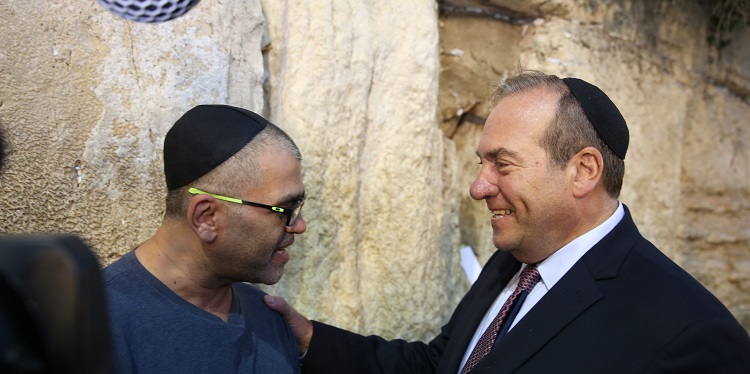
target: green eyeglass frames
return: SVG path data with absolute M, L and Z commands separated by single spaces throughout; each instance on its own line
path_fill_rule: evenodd
M 217 199 L 233 203 L 257 207 L 269 210 L 287 216 L 286 226 L 291 227 L 295 224 L 300 214 L 302 207 L 304 204 L 304 199 L 299 205 L 294 208 L 285 208 L 267 205 L 221 195 L 215 194 L 192 187 L 187 191 L 194 195 L 209 195 Z

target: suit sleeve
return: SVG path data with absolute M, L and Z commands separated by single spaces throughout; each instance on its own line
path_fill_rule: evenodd
M 411 374 L 434 373 L 444 355 L 457 321 L 463 317 L 463 311 L 472 299 L 471 292 L 460 302 L 448 323 L 443 326 L 440 332 L 429 344 L 417 341 L 409 342 L 399 339 L 389 341 L 378 336 L 364 336 L 313 320 L 313 335 L 307 352 L 302 362 L 302 374 L 352 374 Z
M 313 320 L 314 331 L 308 352 L 302 362 L 302 370 L 304 374 L 326 373 L 399 374 L 434 373 L 436 367 L 442 353 L 442 349 L 436 345 L 419 342 L 409 342 L 402 340 L 393 340 L 389 341 L 377 336 L 364 336 L 322 323 Z
M 377 336 L 364 336 L 334 327 L 314 320 L 313 334 L 308 351 L 302 362 L 302 374 L 360 373 L 365 374 L 410 374 L 435 373 L 439 365 L 442 369 L 446 369 L 444 360 L 449 356 L 452 362 L 455 354 L 462 357 L 465 347 L 451 340 L 458 331 L 468 328 L 473 330 L 478 322 L 466 317 L 466 312 L 476 307 L 476 299 L 483 298 L 495 299 L 493 295 L 487 295 L 488 284 L 496 282 L 494 277 L 487 277 L 487 273 L 498 273 L 494 269 L 500 267 L 497 262 L 500 258 L 499 251 L 490 258 L 485 268 L 491 270 L 482 272 L 479 278 L 457 306 L 447 324 L 443 325 L 440 333 L 430 343 L 418 342 L 409 342 L 402 340 L 386 340 Z M 510 276 L 521 266 L 508 254 L 505 261 L 515 266 L 508 269 Z M 457 370 L 458 363 L 454 362 L 447 366 L 447 371 Z M 445 354 L 450 342 L 451 354 Z M 486 307 L 480 307 L 482 317 Z
M 722 318 L 701 321 L 686 328 L 683 332 L 673 339 L 657 357 L 647 372 L 656 373 L 750 373 L 750 338 L 746 330 L 732 318 Z

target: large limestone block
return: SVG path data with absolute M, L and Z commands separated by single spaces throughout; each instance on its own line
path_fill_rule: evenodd
M 203 2 L 181 17 L 161 24 L 140 24 L 120 19 L 89 0 L 32 2 L 12 0 L 0 2 L 0 123 L 8 145 L 6 164 L 0 180 L 0 231 L 13 233 L 64 232 L 80 235 L 96 249 L 103 262 L 107 263 L 152 234 L 161 218 L 165 190 L 161 154 L 164 135 L 173 122 L 190 107 L 204 103 L 227 103 L 258 110 L 263 108 L 262 78 L 264 73 L 260 43 L 263 33 L 263 20 L 259 0 L 225 3 Z
M 297 240 L 285 278 L 272 291 L 283 295 L 309 316 L 357 331 L 414 339 L 434 336 L 467 288 L 458 263 L 456 191 L 453 182 L 456 171 L 436 118 L 439 63 L 436 3 L 427 0 L 391 1 L 264 1 L 271 38 L 269 58 L 271 118 L 296 138 L 303 154 L 304 179 L 309 197 L 304 213 L 309 230 Z
M 750 247 L 750 229 L 747 224 L 750 219 L 750 153 L 747 148 L 750 143 L 750 130 L 747 125 L 750 114 L 750 105 L 724 88 L 706 86 L 696 97 L 691 106 L 690 113 L 686 121 L 684 136 L 685 149 L 691 150 L 682 154 L 682 177 L 683 189 L 681 209 L 685 221 L 681 226 L 680 237 L 685 243 L 685 265 L 701 282 L 709 287 L 741 320 L 746 327 L 750 327 L 750 257 L 747 252 Z

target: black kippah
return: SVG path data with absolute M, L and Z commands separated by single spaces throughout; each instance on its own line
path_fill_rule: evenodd
M 186 185 L 201 177 L 221 164 L 239 151 L 266 127 L 269 122 L 259 115 L 245 109 L 224 105 L 200 105 L 188 111 L 179 119 L 175 123 L 166 135 L 164 143 L 164 169 L 168 191 L 172 190 Z
M 597 87 L 580 79 L 574 78 L 564 78 L 563 81 L 569 88 L 573 95 L 580 104 L 588 118 L 599 135 L 613 152 L 621 159 L 625 158 L 629 142 L 629 133 L 626 122 L 618 109 L 605 93 Z

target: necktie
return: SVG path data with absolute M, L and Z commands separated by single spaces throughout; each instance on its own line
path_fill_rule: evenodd
M 525 292 L 528 293 L 537 284 L 541 277 L 535 264 L 529 264 L 521 273 L 517 288 L 504 304 L 490 325 L 485 331 L 480 338 L 466 362 L 461 374 L 469 373 L 474 367 L 484 356 L 490 352 L 497 338 L 498 334 L 506 318 L 513 308 L 520 295 Z

